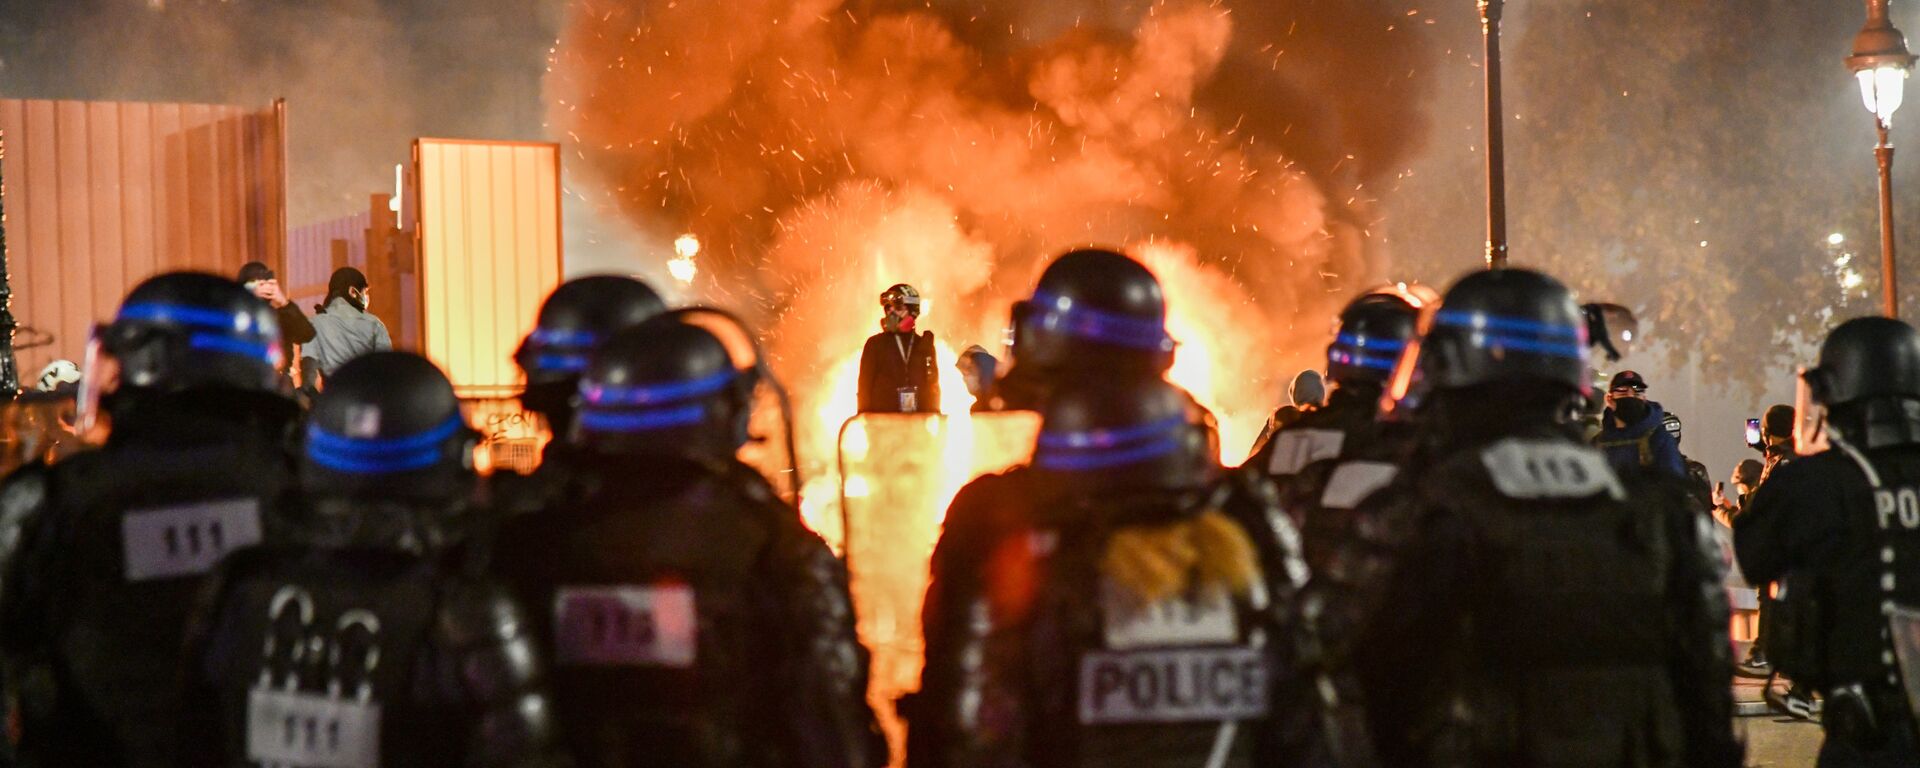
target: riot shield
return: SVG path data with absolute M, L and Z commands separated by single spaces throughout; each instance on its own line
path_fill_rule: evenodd
M 923 657 L 920 611 L 928 579 L 929 560 L 948 506 L 960 488 L 975 477 L 1014 466 L 1027 460 L 1040 425 L 1036 413 L 1016 412 L 971 415 L 871 414 L 853 417 L 842 427 L 838 448 L 839 515 L 810 518 L 826 538 L 841 540 L 847 561 L 860 638 L 872 653 L 869 698 L 887 734 L 896 767 L 904 761 L 905 729 L 895 710 L 896 699 L 917 689 Z M 840 531 L 832 530 L 827 518 L 840 524 Z

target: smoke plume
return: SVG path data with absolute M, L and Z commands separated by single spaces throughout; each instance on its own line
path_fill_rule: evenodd
M 1008 303 L 1024 295 L 1047 258 L 1075 245 L 1118 244 L 1146 260 L 1167 284 L 1181 352 L 1174 377 L 1221 414 L 1231 451 L 1241 451 L 1277 398 L 1280 379 L 1309 362 L 1340 302 L 1386 274 L 1387 249 L 1367 231 L 1376 216 L 1367 184 L 1391 172 L 1418 141 L 1420 39 L 1388 2 L 1274 4 L 1246 1 L 1079 2 L 806 0 L 577 0 L 571 4 L 548 82 L 552 128 L 568 141 L 573 172 L 592 186 L 584 195 L 663 241 L 690 231 L 704 242 L 701 289 L 710 299 L 759 310 L 783 375 L 799 383 L 803 414 L 831 403 L 863 338 L 877 329 L 877 295 L 892 282 L 911 282 L 930 299 L 922 324 L 955 350 L 975 342 L 996 350 Z

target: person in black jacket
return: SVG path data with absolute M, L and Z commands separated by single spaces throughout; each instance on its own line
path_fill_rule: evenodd
M 1920 332 L 1895 318 L 1865 317 L 1847 321 L 1831 332 L 1821 347 L 1818 365 L 1801 374 L 1803 401 L 1815 411 L 1799 414 L 1807 457 L 1777 464 L 1733 525 L 1735 552 L 1741 569 L 1752 583 L 1782 582 L 1780 599 L 1770 607 L 1768 660 L 1798 685 L 1820 691 L 1824 698 L 1821 720 L 1826 736 L 1817 765 L 1828 768 L 1920 765 L 1910 693 L 1914 682 L 1910 658 L 1902 660 L 1899 639 L 1914 637 L 1913 609 L 1920 605 Z
M 0 485 L 0 644 L 21 766 L 170 766 L 174 718 L 187 708 L 176 679 L 182 637 L 203 578 L 233 551 L 277 537 L 280 499 L 295 473 L 291 446 L 298 405 L 285 395 L 276 370 L 279 336 L 273 313 L 238 284 L 216 275 L 181 272 L 154 276 L 131 291 L 112 322 L 96 331 L 77 419 L 86 426 L 103 407 L 113 426 L 105 445 L 50 464 L 28 463 Z
M 267 302 L 273 309 L 281 330 L 280 349 L 282 353 L 279 371 L 282 375 L 286 375 L 295 359 L 293 352 L 293 345 L 310 343 L 316 335 L 315 328 L 301 310 L 286 296 L 273 271 L 262 262 L 254 261 L 243 265 L 236 279 L 257 297 Z
M 470 453 L 479 435 L 467 425 L 449 379 L 430 361 L 412 353 L 387 351 L 360 356 L 338 370 L 313 405 L 300 472 L 301 493 L 286 515 L 287 536 L 229 557 L 205 587 L 185 643 L 186 707 L 180 717 L 177 765 L 198 767 L 279 765 L 558 768 L 566 765 L 529 622 L 499 584 L 484 577 L 463 546 L 476 511 Z
M 868 653 L 857 638 L 845 566 L 736 452 L 747 441 L 754 391 L 765 370 L 757 364 L 739 368 L 728 345 L 692 319 L 712 310 L 681 310 L 614 333 L 597 351 L 581 378 L 575 427 L 569 432 L 565 481 L 543 510 L 504 521 L 492 553 L 493 568 L 529 608 L 530 626 L 552 654 L 557 712 L 576 761 L 585 768 L 653 765 L 683 768 L 879 768 L 887 763 L 886 748 L 867 702 Z
M 863 413 L 935 413 L 939 411 L 940 395 L 933 333 L 927 332 L 915 333 L 915 325 L 920 314 L 921 301 L 919 293 L 907 284 L 895 284 L 880 295 L 880 304 L 885 314 L 881 320 L 883 331 L 869 338 L 862 352 L 858 391 L 859 411 Z

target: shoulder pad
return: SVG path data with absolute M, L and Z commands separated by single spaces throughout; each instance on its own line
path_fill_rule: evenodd
M 1296 474 L 1311 462 L 1340 458 L 1346 439 L 1346 434 L 1338 430 L 1304 428 L 1296 427 L 1278 432 L 1273 438 L 1266 469 L 1269 474 L 1280 475 Z
M 1325 509 L 1355 509 L 1366 498 L 1392 482 L 1398 475 L 1398 467 L 1391 463 L 1370 461 L 1349 461 L 1336 464 L 1327 479 L 1319 503 Z
M 1480 460 L 1497 492 L 1510 499 L 1584 499 L 1603 494 L 1616 501 L 1624 501 L 1627 496 L 1624 486 L 1601 452 L 1590 447 L 1559 440 L 1510 438 L 1496 443 L 1480 451 Z

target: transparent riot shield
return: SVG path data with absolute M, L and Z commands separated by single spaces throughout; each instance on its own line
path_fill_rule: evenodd
M 839 541 L 848 563 L 860 637 L 873 654 L 869 698 L 887 734 L 896 767 L 904 760 L 905 728 L 895 709 L 896 699 L 917 689 L 923 657 L 920 611 L 927 582 L 930 557 L 949 503 L 961 487 L 976 477 L 1012 467 L 1027 460 L 1040 424 L 1033 413 L 997 413 L 972 415 L 867 414 L 848 420 L 841 430 L 838 446 L 839 515 L 812 515 L 808 518 L 827 539 Z

